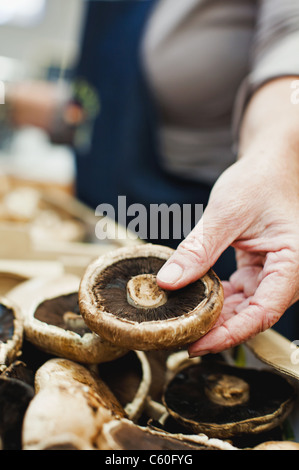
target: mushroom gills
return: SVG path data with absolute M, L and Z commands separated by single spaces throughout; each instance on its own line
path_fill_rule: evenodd
M 14 331 L 14 313 L 12 308 L 10 308 L 2 303 L 0 303 L 0 344 L 3 343 L 7 342 L 8 340 L 12 338 Z
M 0 366 L 7 366 L 15 360 L 20 353 L 23 341 L 23 318 L 18 307 L 7 299 L 4 296 L 0 301 Z
M 1 450 L 21 450 L 22 447 L 21 440 L 22 427 L 25 413 L 30 403 L 34 396 L 34 389 L 28 378 L 28 371 L 20 370 L 25 368 L 25 365 L 21 363 L 12 363 L 0 376 L 0 434 Z
M 223 303 L 223 289 L 220 281 L 216 274 L 211 270 L 198 280 L 179 290 L 165 290 L 160 288 L 156 280 L 157 273 L 173 253 L 172 249 L 163 246 L 147 244 L 134 247 L 121 248 L 110 252 L 99 257 L 88 266 L 81 280 L 79 291 L 79 303 L 81 315 L 90 329 L 111 343 L 120 347 L 132 350 L 173 350 L 183 347 L 197 340 L 211 329 L 220 315 Z
M 137 322 L 158 321 L 173 318 L 187 314 L 195 308 L 201 302 L 205 299 L 205 286 L 200 280 L 178 291 L 165 291 L 158 286 L 156 280 L 156 275 L 165 262 L 165 260 L 152 256 L 148 257 L 141 257 L 121 260 L 108 267 L 99 274 L 93 289 L 95 297 L 100 299 L 98 307 L 118 317 L 131 321 Z
M 74 292 L 45 300 L 38 305 L 34 313 L 35 318 L 43 322 L 57 326 L 66 330 L 73 331 L 81 336 L 90 331 L 80 314 L 78 302 L 78 293 Z
M 290 412 L 294 403 L 295 393 L 294 389 L 287 379 L 272 371 L 241 368 L 207 360 L 193 366 L 189 366 L 182 370 L 167 384 L 163 399 L 164 404 L 173 418 L 194 432 L 203 432 L 212 437 L 230 437 L 250 433 L 257 433 L 271 429 L 281 424 Z
M 129 419 L 136 422 L 142 413 L 146 404 L 152 382 L 152 378 L 150 366 L 147 358 L 144 352 L 140 351 L 129 351 L 126 355 L 109 362 L 103 363 L 98 365 L 98 372 L 99 376 L 112 392 L 126 412 Z

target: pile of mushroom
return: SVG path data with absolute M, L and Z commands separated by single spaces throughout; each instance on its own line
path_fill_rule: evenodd
M 40 242 L 47 242 L 51 241 L 62 242 L 75 242 L 82 241 L 87 238 L 86 229 L 80 220 L 67 214 L 64 210 L 56 206 L 48 200 L 42 192 L 35 188 L 24 185 L 15 185 L 7 179 L 7 187 L 0 192 L 0 223 L 5 224 L 12 224 L 18 227 L 26 228 L 33 241 Z
M 82 278 L 68 274 L 58 277 L 25 280 L 8 292 L 0 307 L 0 448 L 32 450 L 153 450 L 234 450 L 247 449 L 262 450 L 299 445 L 284 438 L 283 425 L 291 411 L 295 400 L 294 387 L 286 377 L 271 370 L 255 370 L 228 364 L 223 355 L 212 357 L 188 359 L 186 345 L 209 331 L 218 319 L 223 304 L 223 290 L 217 275 L 211 270 L 202 278 L 190 286 L 174 293 L 161 290 L 155 280 L 157 272 L 172 253 L 169 248 L 151 245 L 139 245 L 135 247 L 117 249 L 100 257 L 88 266 Z

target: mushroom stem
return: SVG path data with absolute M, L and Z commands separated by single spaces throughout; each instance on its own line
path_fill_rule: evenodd
M 156 281 L 156 276 L 152 274 L 140 274 L 130 279 L 127 284 L 127 299 L 129 304 L 137 308 L 156 308 L 163 305 L 167 302 L 167 296 L 166 292 L 159 287 Z
M 50 450 L 53 442 L 62 449 L 78 448 L 78 440 L 80 440 L 80 449 L 97 449 L 97 440 L 104 423 L 112 419 L 126 416 L 125 412 L 105 383 L 95 377 L 83 366 L 69 360 L 56 358 L 48 361 L 36 372 L 36 393 L 27 410 L 23 424 L 23 450 Z
M 224 406 L 234 406 L 246 403 L 249 399 L 249 393 L 250 391 L 248 383 L 238 377 L 230 375 L 224 374 L 212 374 L 208 376 L 206 383 L 205 392 L 211 401 L 217 404 Z
M 78 330 L 86 328 L 86 325 L 82 317 L 76 313 L 68 311 L 63 314 L 63 319 L 66 326 L 68 328 L 71 330 Z

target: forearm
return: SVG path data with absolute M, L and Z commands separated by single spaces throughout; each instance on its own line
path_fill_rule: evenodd
M 292 89 L 291 84 L 295 79 L 295 77 L 288 77 L 273 80 L 264 85 L 254 94 L 247 107 L 243 120 L 240 133 L 239 150 L 239 158 L 249 157 L 250 158 L 256 155 L 278 161 L 280 158 L 283 163 L 286 157 L 289 167 L 293 162 L 299 172 L 299 104 L 292 103 L 291 98 Z

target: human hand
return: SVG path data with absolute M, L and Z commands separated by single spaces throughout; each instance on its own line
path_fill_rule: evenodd
M 228 281 L 223 282 L 225 300 L 221 315 L 212 330 L 188 348 L 191 357 L 208 353 L 216 353 L 239 344 L 274 325 L 289 306 L 299 300 L 299 168 L 299 158 L 290 158 L 286 164 L 288 156 L 277 150 L 276 156 L 271 151 L 269 156 L 258 154 L 244 157 L 225 171 L 216 183 L 212 191 L 208 206 L 198 224 L 180 245 L 158 274 L 157 279 L 159 285 L 163 288 L 171 290 L 178 289 L 194 281 L 207 272 L 226 248 L 231 245 L 236 249 L 237 270 Z
M 10 115 L 11 123 L 15 128 L 26 126 L 35 126 L 44 129 L 48 131 L 51 127 L 58 106 L 60 102 L 60 89 L 56 84 L 48 82 L 38 81 L 25 81 L 14 84 L 12 84 L 7 87 L 6 100 L 10 105 Z

